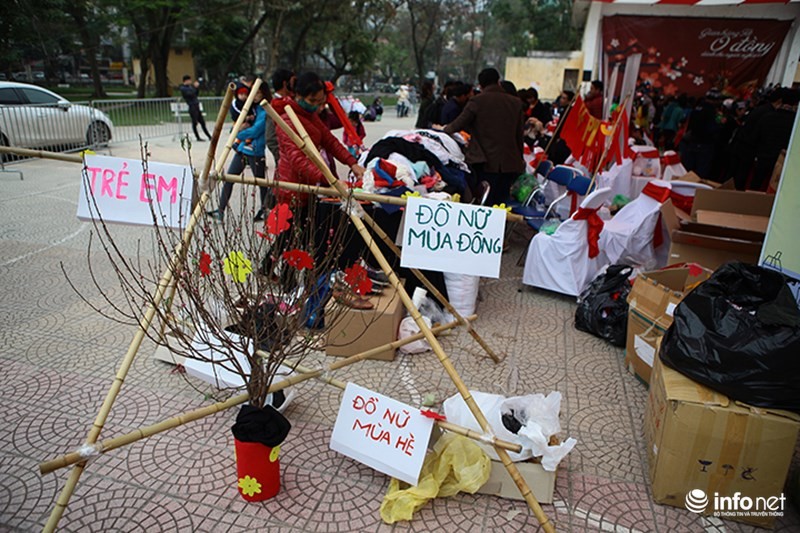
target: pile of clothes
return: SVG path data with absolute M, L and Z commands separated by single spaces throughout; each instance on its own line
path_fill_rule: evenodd
M 447 134 L 431 130 L 420 129 L 418 130 L 392 130 L 371 147 L 368 153 L 362 155 L 359 161 L 367 170 L 361 183 L 355 183 L 365 191 L 386 194 L 401 188 L 413 190 L 423 186 L 426 191 L 443 191 L 450 194 L 462 194 L 466 189 L 470 172 L 464 158 L 464 154 L 459 143 Z M 465 137 L 458 137 L 460 141 L 466 143 Z

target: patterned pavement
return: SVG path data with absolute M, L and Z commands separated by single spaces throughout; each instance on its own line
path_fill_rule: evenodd
M 0 362 L 3 368 L 0 396 L 4 407 L 0 427 L 0 531 L 40 531 L 67 477 L 67 469 L 43 476 L 38 471 L 39 462 L 76 449 L 83 441 L 131 339 L 134 328 L 100 317 L 69 287 L 64 272 L 92 305 L 108 308 L 90 280 L 87 264 L 94 265 L 94 276 L 112 300 L 121 295 L 100 251 L 86 252 L 92 227 L 75 219 L 79 166 L 42 160 L 16 164 L 26 177 L 0 173 Z M 294 426 L 281 454 L 282 491 L 266 503 L 247 503 L 238 496 L 231 433 L 235 411 L 224 412 L 107 453 L 89 463 L 60 525 L 63 531 L 334 531 L 498 531 L 536 531 L 538 523 L 523 503 L 484 495 L 460 495 L 428 503 L 411 521 L 389 526 L 382 522 L 378 510 L 389 479 L 327 448 L 341 393 L 316 381 L 297 385 L 298 396 L 286 412 Z M 510 395 L 557 390 L 563 393 L 562 422 L 564 435 L 577 438 L 578 445 L 559 467 L 554 504 L 542 506 L 560 532 L 744 532 L 758 529 L 733 522 L 704 519 L 683 510 L 654 504 L 649 495 L 642 423 L 647 390 L 622 368 L 623 351 L 573 329 L 574 300 L 531 289 L 520 291 L 521 269 L 514 264 L 526 241 L 519 237 L 505 257 L 500 280 L 482 280 L 477 329 L 505 359 L 495 366 L 464 331 L 443 337 L 443 344 L 465 382 L 477 390 Z M 209 403 L 208 388 L 172 371 L 172 367 L 151 358 L 156 345 L 145 340 L 100 438 L 112 437 Z M 394 362 L 369 361 L 336 372 L 335 378 L 353 381 L 410 404 L 433 392 L 439 402 L 456 391 L 432 353 L 410 356 L 399 355 Z M 149 243 L 145 229 L 115 226 L 114 237 L 126 253 L 135 253 L 139 241 Z M 169 138 L 152 142 L 152 159 L 180 163 L 184 157 Z M 791 506 L 774 530 L 800 531 L 799 510 Z M 407 124 L 388 116 L 371 134 Z M 136 157 L 138 146 L 114 147 L 113 155 Z M 333 361 L 318 353 L 308 365 Z M 792 468 L 800 468 L 798 453 Z

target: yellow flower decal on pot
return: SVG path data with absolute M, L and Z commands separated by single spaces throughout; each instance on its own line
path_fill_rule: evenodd
M 504 210 L 508 212 L 511 212 L 512 208 L 511 206 L 506 206 L 506 204 L 504 203 L 499 203 L 501 204 L 496 204 L 492 206 L 493 208 L 500 209 Z
M 231 251 L 224 260 L 224 272 L 232 277 L 235 282 L 241 283 L 245 282 L 248 275 L 253 272 L 251 261 L 244 257 L 244 254 L 240 251 Z
M 272 448 L 269 457 L 270 462 L 275 462 L 278 458 L 280 451 L 280 445 L 277 446 Z
M 261 485 L 256 478 L 252 478 L 247 474 L 244 478 L 239 478 L 238 483 L 239 488 L 245 496 L 251 497 L 255 494 L 261 493 Z

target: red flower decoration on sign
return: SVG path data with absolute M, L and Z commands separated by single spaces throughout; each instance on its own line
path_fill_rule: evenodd
M 291 266 L 298 270 L 308 269 L 312 269 L 314 265 L 314 261 L 310 254 L 302 250 L 294 249 L 289 251 L 284 252 L 282 256 L 285 261 Z
M 201 275 L 201 277 L 205 277 L 211 273 L 211 264 L 212 260 L 210 255 L 206 252 L 202 252 L 198 264 Z
M 345 281 L 353 290 L 356 294 L 365 295 L 371 291 L 372 287 L 372 281 L 368 276 L 366 269 L 360 263 L 356 263 L 344 270 L 345 276 Z
M 290 221 L 293 216 L 292 212 L 288 204 L 284 203 L 280 203 L 271 210 L 267 218 L 265 226 L 269 234 L 274 235 L 279 235 L 290 228 Z

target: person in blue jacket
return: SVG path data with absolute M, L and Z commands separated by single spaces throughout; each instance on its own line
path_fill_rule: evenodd
M 251 111 L 255 113 L 255 117 L 251 126 L 241 130 L 237 135 L 234 147 L 235 153 L 226 173 L 233 175 L 238 175 L 243 173 L 246 166 L 250 167 L 254 177 L 263 179 L 265 177 L 266 165 L 265 151 L 266 147 L 266 132 L 267 116 L 266 112 L 258 103 L 264 99 L 271 100 L 268 87 L 262 85 L 256 95 Z M 222 220 L 233 189 L 233 183 L 225 182 L 220 197 L 218 209 L 207 213 L 218 220 Z M 255 221 L 264 220 L 269 187 L 259 187 L 261 205 L 255 216 Z

